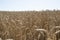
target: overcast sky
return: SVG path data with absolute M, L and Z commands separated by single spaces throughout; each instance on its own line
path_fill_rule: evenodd
M 52 9 L 50 10 L 55 9 L 60 9 L 60 0 L 0 0 L 0 10 L 39 10 Z

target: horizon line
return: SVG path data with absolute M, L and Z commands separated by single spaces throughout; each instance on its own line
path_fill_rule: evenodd
M 0 10 L 1 11 L 53 11 L 56 10 L 54 11 L 60 10 L 60 9 L 43 9 L 39 10 Z

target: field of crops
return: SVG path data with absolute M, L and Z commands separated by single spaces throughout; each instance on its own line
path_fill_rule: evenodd
M 51 36 L 53 33 L 54 31 L 53 30 L 51 31 L 52 28 L 58 26 L 60 26 L 60 11 L 59 10 L 57 11 L 21 11 L 15 12 L 17 11 L 12 12 L 6 11 L 0 11 L 0 38 L 4 39 L 2 40 L 10 38 L 16 40 L 38 40 L 36 38 L 38 37 L 35 35 L 36 31 L 35 29 L 43 29 L 47 30 L 49 35 L 48 34 L 48 39 L 49 39 L 53 40 L 53 36 Z M 52 31 L 52 34 L 51 33 Z M 38 33 L 37 32 L 37 34 L 38 34 Z

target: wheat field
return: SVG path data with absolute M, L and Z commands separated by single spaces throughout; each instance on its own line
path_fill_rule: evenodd
M 51 30 L 55 27 L 58 26 L 60 26 L 60 11 L 59 10 L 55 11 L 56 10 L 52 11 L 17 11 L 19 12 L 13 11 L 14 12 L 6 11 L 0 11 L 0 38 L 4 39 L 3 40 L 7 39 L 11 39 L 10 38 L 14 40 L 38 40 L 36 34 L 35 36 L 36 30 L 34 29 L 43 29 L 47 30 L 48 34 L 47 40 L 55 40 L 56 36 L 55 38 L 54 35 L 56 28 L 55 30 Z M 38 31 L 37 34 L 38 36 Z

